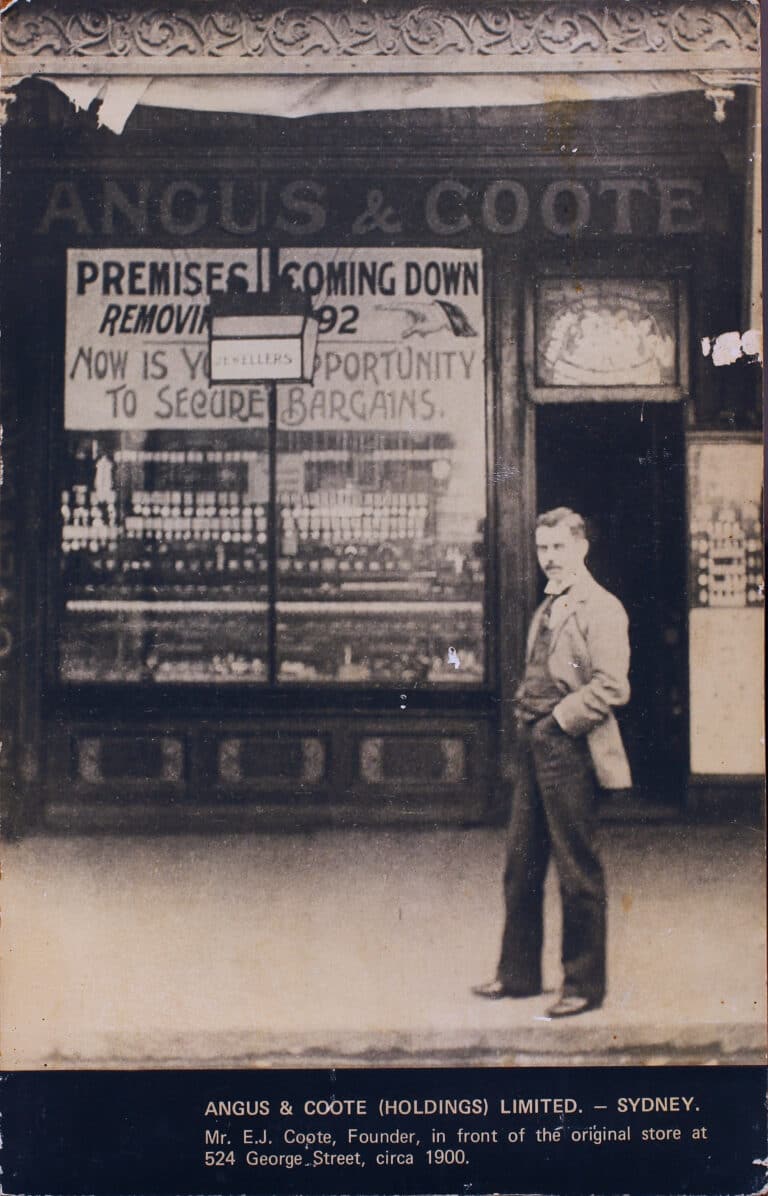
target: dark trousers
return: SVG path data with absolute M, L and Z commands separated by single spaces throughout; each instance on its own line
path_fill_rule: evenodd
M 563 915 L 562 960 L 564 975 L 563 992 L 601 1001 L 605 990 L 606 902 L 603 870 L 594 847 L 596 792 L 593 772 L 586 740 L 566 735 L 551 717 L 520 729 L 519 772 L 514 790 L 508 834 L 508 850 L 504 881 L 506 916 L 497 978 L 511 989 L 535 992 L 541 990 L 541 960 L 543 940 L 543 889 L 550 853 L 554 858 L 558 874 Z

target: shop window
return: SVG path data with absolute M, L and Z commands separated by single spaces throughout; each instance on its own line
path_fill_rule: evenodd
M 205 278 L 218 283 L 232 269 L 247 277 L 250 257 L 234 251 L 69 251 L 64 454 L 60 494 L 63 597 L 59 633 L 59 678 L 66 683 L 308 685 L 472 688 L 486 680 L 486 401 L 482 278 L 479 252 L 387 249 L 361 259 L 357 251 L 296 250 L 283 265 L 312 294 L 322 329 L 313 384 L 277 386 L 273 399 L 263 386 L 210 386 L 206 366 Z M 133 285 L 140 295 L 160 289 L 153 302 L 126 302 Z

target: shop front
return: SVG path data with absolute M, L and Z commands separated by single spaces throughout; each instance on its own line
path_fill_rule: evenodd
M 259 72 L 240 40 L 228 58 L 171 42 L 147 70 L 148 11 L 132 14 L 128 49 L 117 64 L 96 22 L 97 63 L 52 12 L 51 43 L 32 52 L 25 12 L 5 16 L 5 52 L 25 59 L 4 131 L 4 383 L 7 654 L 5 755 L 13 825 L 218 826 L 492 821 L 504 811 L 514 767 L 513 695 L 523 660 L 525 627 L 540 593 L 531 539 L 536 510 L 567 504 L 587 517 L 593 571 L 628 607 L 632 632 L 634 698 L 622 717 L 636 785 L 632 809 L 694 809 L 705 794 L 754 790 L 760 683 L 752 665 L 762 627 L 759 390 L 753 352 L 721 369 L 702 341 L 750 324 L 753 96 L 743 73 L 726 88 L 705 83 L 597 87 L 587 100 L 517 73 L 506 103 L 503 74 L 478 73 L 480 98 L 426 103 L 423 89 L 452 79 L 433 64 L 413 74 L 414 100 L 396 72 L 389 101 L 311 106 L 299 119 L 282 118 L 242 89 Z M 308 296 L 320 331 L 312 381 L 276 381 L 244 354 L 229 381 L 210 382 L 210 294 L 266 291 L 276 276 Z M 285 110 L 307 88 L 306 61 L 343 93 L 343 58 L 375 68 L 360 91 L 389 82 L 363 51 L 312 51 L 272 83 Z M 744 5 L 729 53 L 742 72 L 757 50 Z M 740 680 L 713 716 L 712 696 L 737 670 Z M 101 90 L 101 106 L 77 114 L 63 92 L 86 103 Z

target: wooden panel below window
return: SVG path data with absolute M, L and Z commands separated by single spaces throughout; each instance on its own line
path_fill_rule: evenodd
M 219 740 L 217 748 L 217 779 L 220 783 L 238 785 L 268 785 L 283 788 L 296 785 L 313 785 L 321 783 L 326 779 L 328 751 L 326 741 L 316 736 L 275 736 L 270 737 L 258 736 L 228 736 Z
M 77 781 L 90 785 L 114 782 L 136 784 L 151 782 L 181 783 L 185 776 L 183 739 L 171 736 L 125 736 L 91 735 L 74 738 L 75 773 Z
M 147 726 L 71 725 L 54 738 L 46 782 L 46 806 L 61 815 L 80 806 L 83 818 L 112 818 L 115 824 L 171 829 L 191 825 L 236 829 L 283 826 L 287 830 L 310 825 L 367 825 L 401 821 L 432 822 L 482 819 L 493 813 L 495 792 L 491 745 L 492 730 L 484 719 L 412 717 L 402 730 L 382 716 L 318 717 L 303 713 L 284 720 L 255 716 L 225 725 L 211 721 Z
M 436 736 L 427 734 L 419 736 L 387 735 L 369 736 L 359 739 L 359 779 L 367 784 L 378 785 L 389 782 L 423 785 L 450 785 L 465 782 L 468 778 L 467 764 L 468 756 L 466 739 L 458 736 Z

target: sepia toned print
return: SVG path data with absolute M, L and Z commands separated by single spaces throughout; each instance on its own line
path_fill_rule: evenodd
M 762 452 L 758 9 L 748 0 L 642 4 L 360 4 L 122 6 L 31 0 L 3 9 L 2 548 L 0 638 L 5 884 L 4 1069 L 14 1071 L 760 1064 L 765 1062 Z

